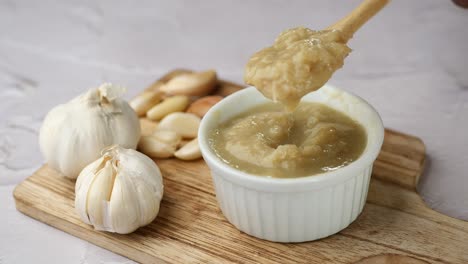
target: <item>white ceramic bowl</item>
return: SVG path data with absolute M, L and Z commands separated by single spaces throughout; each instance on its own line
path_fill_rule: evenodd
M 199 142 L 202 154 L 211 171 L 218 202 L 223 213 L 229 221 L 240 230 L 250 235 L 263 239 L 279 242 L 299 242 L 315 240 L 334 234 L 348 226 L 361 212 L 366 200 L 372 167 L 383 143 L 384 129 L 381 119 L 373 107 L 359 97 L 329 85 L 326 85 L 319 90 L 305 96 L 302 101 L 321 102 L 346 114 L 365 127 L 367 134 L 367 145 L 363 153 L 358 159 L 347 166 L 337 170 L 307 177 L 288 179 L 272 178 L 252 175 L 238 170 L 221 161 L 215 154 L 209 145 L 208 138 L 209 132 L 219 124 L 238 114 L 243 112 L 256 105 L 268 102 L 253 86 L 235 93 L 222 100 L 209 110 L 202 120 L 199 131 Z

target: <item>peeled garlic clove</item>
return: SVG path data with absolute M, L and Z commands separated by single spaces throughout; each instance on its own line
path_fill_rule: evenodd
M 140 142 L 138 146 L 138 150 L 150 157 L 153 158 L 167 158 L 172 157 L 176 150 L 176 148 L 170 145 L 160 141 L 155 138 L 151 136 L 143 136 L 140 140 Z
M 133 232 L 139 227 L 146 225 L 152 222 L 158 214 L 161 200 L 163 195 L 163 186 L 161 172 L 155 163 L 145 155 L 134 150 L 114 146 L 107 150 L 102 157 L 85 167 L 78 177 L 75 189 L 75 208 L 83 221 L 88 224 L 93 225 L 96 230 L 100 230 L 125 234 Z
M 182 138 L 180 135 L 173 131 L 157 130 L 153 132 L 151 136 L 152 136 L 164 142 L 166 142 L 176 144 L 178 145 L 182 139 Z
M 75 179 L 82 169 L 90 163 L 100 157 L 101 150 L 110 145 L 117 144 L 127 148 L 136 148 L 140 135 L 140 125 L 137 115 L 127 102 L 119 98 L 126 89 L 106 83 L 95 89 L 90 90 L 66 103 L 53 108 L 47 115 L 40 129 L 39 138 L 40 148 L 48 164 L 53 168 L 60 171 L 64 176 Z
M 164 85 L 160 89 L 165 92 L 171 94 L 176 95 L 199 96 L 204 96 L 209 94 L 213 91 L 216 86 L 217 82 L 217 78 L 215 70 L 208 70 L 208 71 L 193 73 L 182 74 L 175 77 L 171 79 Z
M 193 160 L 198 159 L 202 157 L 201 151 L 198 144 L 198 139 L 196 138 L 191 141 L 175 152 L 175 157 L 182 160 Z
M 187 113 L 192 113 L 200 117 L 203 117 L 210 108 L 223 99 L 223 97 L 219 96 L 207 96 L 199 99 L 195 101 L 191 104 L 187 110 Z
M 171 131 L 156 131 L 153 135 L 147 136 L 143 136 L 140 140 L 138 147 L 139 150 L 150 157 L 155 158 L 168 158 L 173 156 L 176 150 L 182 139 L 180 135 L 175 132 Z
M 164 93 L 160 91 L 149 91 L 141 94 L 136 97 L 132 100 L 130 101 L 130 105 L 135 111 L 139 116 L 144 116 L 148 110 L 161 101 Z
M 151 108 L 147 113 L 147 117 L 150 119 L 155 120 L 159 120 L 166 116 L 167 115 L 174 112 L 184 111 L 187 107 L 188 106 L 190 101 L 189 97 L 180 95 L 178 96 L 174 96 L 166 98 L 165 100 Z
M 199 127 L 201 119 L 197 116 L 193 114 L 189 113 L 176 112 L 166 116 L 164 119 L 162 119 L 157 127 L 157 130 L 164 130 L 173 131 L 185 138 L 193 138 L 197 137 Z

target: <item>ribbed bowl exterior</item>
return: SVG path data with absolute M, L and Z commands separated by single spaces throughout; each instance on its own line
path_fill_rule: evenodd
M 255 237 L 276 242 L 301 242 L 314 240 L 326 237 L 336 233 L 345 228 L 361 213 L 366 200 L 372 168 L 372 164 L 360 173 L 353 176 L 346 181 L 340 182 L 319 190 L 296 192 L 268 192 L 256 190 L 250 187 L 233 183 L 222 176 L 223 172 L 211 166 L 211 172 L 219 205 L 227 220 L 240 230 Z

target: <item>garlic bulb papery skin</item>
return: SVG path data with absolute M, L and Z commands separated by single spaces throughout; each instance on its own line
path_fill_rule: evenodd
M 135 149 L 140 137 L 140 124 L 137 115 L 127 102 L 119 97 L 125 92 L 123 88 L 106 83 L 96 89 L 92 89 L 64 104 L 56 106 L 47 115 L 40 130 L 39 138 L 40 148 L 49 166 L 61 172 L 64 176 L 75 179 L 83 168 L 100 157 L 102 149 L 115 144 L 127 148 Z
M 114 146 L 105 151 L 102 157 L 85 167 L 77 179 L 75 187 L 75 209 L 85 223 L 92 225 L 97 230 L 126 234 L 134 231 L 138 228 L 152 222 L 158 214 L 163 193 L 163 183 L 161 173 L 157 165 L 147 156 L 133 149 L 126 149 L 118 146 Z

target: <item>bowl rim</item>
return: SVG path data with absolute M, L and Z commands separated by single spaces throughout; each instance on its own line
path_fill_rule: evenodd
M 239 100 L 247 95 L 258 96 L 263 96 L 255 87 L 251 86 L 228 96 L 216 104 L 206 113 L 201 122 L 198 134 L 199 144 L 203 157 L 212 171 L 213 167 L 224 172 L 221 176 L 228 181 L 233 182 L 249 187 L 256 188 L 260 186 L 266 187 L 266 190 L 279 191 L 303 190 L 312 188 L 314 189 L 347 181 L 372 166 L 380 151 L 384 137 L 384 128 L 381 118 L 376 110 L 370 104 L 360 97 L 350 92 L 340 89 L 326 83 L 322 88 L 338 91 L 347 94 L 357 100 L 370 110 L 372 114 L 376 117 L 377 125 L 376 143 L 370 147 L 365 149 L 359 158 L 348 165 L 336 170 L 313 175 L 294 178 L 276 178 L 257 175 L 248 173 L 237 169 L 230 166 L 219 159 L 211 148 L 208 141 L 208 130 L 210 123 L 215 121 L 225 105 L 230 104 L 234 101 Z M 251 107 L 255 106 L 254 103 Z

